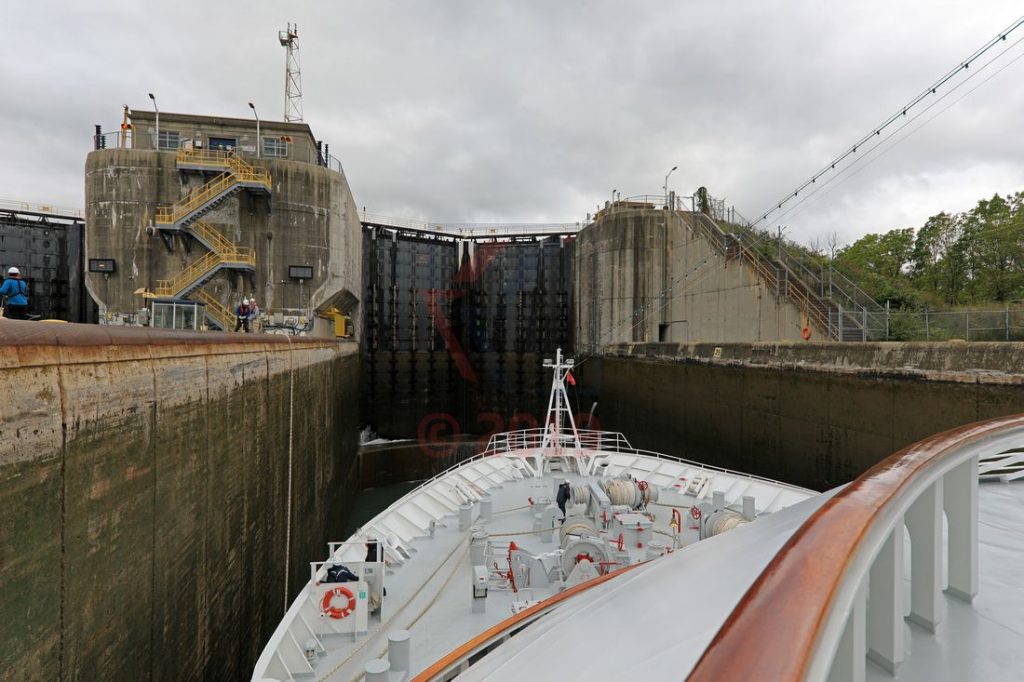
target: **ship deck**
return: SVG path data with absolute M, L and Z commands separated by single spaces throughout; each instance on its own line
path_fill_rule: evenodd
M 577 598 L 482 658 L 457 679 L 497 682 L 525 679 L 610 678 L 654 680 L 686 679 L 739 598 L 802 521 L 836 493 L 836 489 L 751 524 L 646 565 Z M 1018 653 L 1024 634 L 1024 562 L 1024 480 L 1013 482 L 982 482 L 979 488 L 979 591 L 972 604 L 944 595 L 944 613 L 934 634 L 906 621 L 906 655 L 893 676 L 870 660 L 866 660 L 866 679 L 872 682 L 956 680 L 1023 680 Z M 611 630 L 616 628 L 615 647 L 601 648 L 592 646 Z
M 512 602 L 545 599 L 554 593 L 548 589 L 524 588 L 515 593 L 504 589 L 489 589 L 484 613 L 473 613 L 471 591 L 473 568 L 469 554 L 469 535 L 458 528 L 457 518 L 451 517 L 445 526 L 436 528 L 434 537 L 415 538 L 411 544 L 415 553 L 410 561 L 393 569 L 386 577 L 388 622 L 382 626 L 379 618 L 370 617 L 371 635 L 348 643 L 340 642 L 319 662 L 317 680 L 360 680 L 367 662 L 386 655 L 388 632 L 405 628 L 411 632 L 411 669 L 417 672 L 441 658 L 459 644 L 513 615 Z M 533 530 L 533 511 L 527 503 L 527 498 L 554 497 L 553 484 L 565 476 L 559 474 L 557 479 L 551 476 L 514 481 L 491 491 L 493 514 L 490 522 L 476 524 L 485 528 L 496 543 L 512 540 L 521 548 L 534 554 L 550 552 L 558 547 L 558 530 L 550 543 L 541 542 L 541 535 Z M 656 514 L 655 530 L 668 533 L 668 513 Z M 696 542 L 696 531 L 687 529 L 683 542 Z M 499 568 L 506 568 L 504 557 L 499 557 Z M 575 483 L 580 477 L 570 476 Z
M 583 462 L 599 464 L 593 474 L 580 473 L 589 467 L 561 459 L 536 470 L 535 448 L 509 449 L 464 463 L 415 489 L 363 526 L 349 541 L 330 548 L 331 564 L 355 565 L 364 559 L 366 538 L 384 540 L 386 594 L 380 614 L 370 613 L 364 633 L 328 634 L 330 623 L 320 615 L 319 595 L 325 590 L 311 582 L 300 593 L 262 656 L 254 679 L 362 680 L 368 662 L 387 657 L 388 634 L 402 629 L 410 632 L 410 670 L 413 675 L 516 612 L 556 594 L 565 586 L 558 584 L 512 590 L 496 574 L 508 568 L 507 543 L 513 540 L 518 548 L 538 557 L 561 549 L 558 520 L 547 542 L 538 515 L 550 522 L 550 506 L 560 482 L 567 478 L 574 484 L 626 475 L 657 489 L 659 498 L 646 507 L 653 516 L 651 541 L 644 548 L 623 544 L 631 565 L 644 561 L 655 540 L 679 555 L 704 544 L 687 513 L 695 504 L 709 502 L 714 494 L 724 497 L 727 507 L 739 511 L 743 497 L 753 498 L 756 515 L 768 517 L 818 495 L 794 486 L 641 451 L 626 452 L 620 443 L 615 452 L 587 452 Z M 490 585 L 483 612 L 474 609 L 473 589 L 474 569 L 470 547 L 474 527 L 488 532 L 490 543 L 487 564 Z M 472 527 L 460 529 L 458 509 L 473 500 Z M 307 667 L 301 651 L 314 635 L 318 652 Z M 674 509 L 681 511 L 684 529 L 676 536 L 669 525 Z M 491 520 L 481 519 L 482 498 L 490 499 Z M 558 564 L 557 555 L 552 555 L 547 566 Z M 696 493 L 686 488 L 696 484 Z
M 1024 680 L 1019 651 L 1024 639 L 1024 500 L 1024 479 L 1012 482 L 982 482 L 979 487 L 979 590 L 971 604 L 943 594 L 944 614 L 934 635 L 915 624 L 906 623 L 906 657 L 893 676 L 869 660 L 867 666 L 867 679 L 873 682 L 953 680 Z M 910 552 L 904 553 L 909 561 Z

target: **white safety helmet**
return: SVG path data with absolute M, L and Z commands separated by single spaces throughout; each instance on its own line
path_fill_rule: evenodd
M 567 478 L 562 481 L 566 484 L 571 484 L 570 480 Z
M 248 298 L 244 298 L 242 302 L 243 305 L 248 305 L 250 304 L 250 300 Z
M 16 267 L 12 266 L 7 270 L 7 274 L 10 275 L 18 275 L 20 274 L 20 270 Z

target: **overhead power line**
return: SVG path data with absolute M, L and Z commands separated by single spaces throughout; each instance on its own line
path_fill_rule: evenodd
M 811 191 L 803 193 L 799 201 L 785 209 L 773 220 L 791 219 L 824 198 L 847 181 L 861 172 L 939 116 L 986 84 L 1005 70 L 1024 57 L 1024 53 L 1020 53 L 972 88 L 944 106 L 919 124 L 902 135 L 898 134 L 912 124 L 976 77 L 981 75 L 986 69 L 1024 41 L 1023 35 L 980 67 L 973 70 L 970 76 L 958 83 L 915 115 L 904 122 L 885 137 L 876 142 L 849 164 L 839 169 L 825 181 L 816 185 Z
M 818 179 L 827 174 L 834 172 L 843 161 L 855 154 L 868 143 L 879 136 L 897 121 L 903 118 L 927 99 L 935 95 L 949 83 L 969 69 L 971 65 L 999 44 L 1005 42 L 1010 34 L 1024 26 L 1024 15 L 1013 22 L 1007 27 L 927 88 L 878 125 L 804 182 L 786 194 L 758 217 L 750 226 L 753 227 L 766 220 L 774 213 L 799 196 L 800 192 L 817 183 Z

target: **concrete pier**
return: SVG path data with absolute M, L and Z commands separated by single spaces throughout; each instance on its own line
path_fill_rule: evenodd
M 822 490 L 849 481 L 894 451 L 929 435 L 986 418 L 1024 412 L 1024 343 L 871 343 L 849 344 L 782 343 L 734 344 L 620 344 L 582 365 L 581 399 L 599 396 L 599 415 L 603 428 L 624 432 L 635 446 Z
M 22 679 L 240 679 L 248 676 L 261 648 L 292 597 L 308 578 L 308 560 L 323 555 L 327 540 L 337 540 L 344 525 L 358 430 L 358 362 L 354 347 L 307 339 L 1 321 L 0 326 L 0 386 L 5 397 L 0 432 L 0 616 L 4 629 L 0 668 Z

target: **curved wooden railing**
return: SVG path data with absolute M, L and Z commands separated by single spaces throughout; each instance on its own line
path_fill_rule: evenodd
M 948 521 L 948 594 L 970 601 L 977 591 L 977 468 L 979 455 L 1006 451 L 1024 440 L 1024 414 L 972 424 L 932 436 L 907 447 L 878 464 L 833 497 L 803 524 L 749 589 L 714 638 L 688 677 L 691 682 L 724 682 L 753 679 L 782 680 L 864 679 L 864 655 L 893 672 L 904 656 L 904 523 L 911 536 L 910 621 L 933 631 L 941 614 L 943 511 Z
M 561 606 L 564 601 L 577 594 L 598 586 L 647 562 L 639 562 L 610 573 L 603 574 L 566 589 L 507 618 L 477 635 L 449 653 L 412 678 L 412 682 L 427 682 L 450 679 L 462 666 L 467 665 L 470 658 L 500 643 L 514 631 L 526 626 L 554 609 Z

